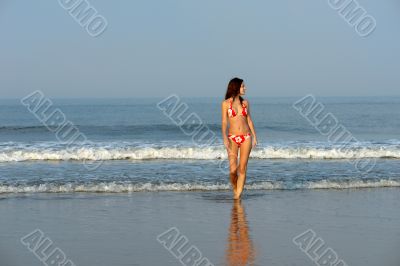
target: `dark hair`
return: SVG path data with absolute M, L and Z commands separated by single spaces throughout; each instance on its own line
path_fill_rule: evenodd
M 228 85 L 225 97 L 225 100 L 230 98 L 233 97 L 233 98 L 240 94 L 240 89 L 243 82 L 243 79 L 241 79 L 236 77 L 232 79 L 231 79 Z M 240 95 L 239 98 L 241 105 L 243 100 L 243 99 Z

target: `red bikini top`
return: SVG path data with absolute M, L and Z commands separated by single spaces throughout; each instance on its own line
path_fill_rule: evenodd
M 228 109 L 228 116 L 231 117 L 235 117 L 237 115 L 235 111 L 232 107 L 232 104 L 233 100 L 230 100 L 230 107 Z M 242 104 L 242 110 L 241 115 L 243 116 L 247 116 L 247 109 L 245 104 L 243 102 Z

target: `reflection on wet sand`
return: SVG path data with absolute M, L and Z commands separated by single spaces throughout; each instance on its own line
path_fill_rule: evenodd
M 249 265 L 253 265 L 255 258 L 255 252 L 253 243 L 251 238 L 249 234 L 249 227 L 247 222 L 246 217 L 245 211 L 242 204 L 240 200 L 234 200 L 231 213 L 231 223 L 229 228 L 229 232 L 227 245 L 226 252 L 226 264 L 230 266 Z

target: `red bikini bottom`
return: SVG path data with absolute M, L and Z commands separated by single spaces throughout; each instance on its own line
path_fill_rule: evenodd
M 229 138 L 235 142 L 238 146 L 239 148 L 241 144 L 250 137 L 251 137 L 251 134 L 249 133 L 246 134 L 242 135 L 236 135 L 228 134 L 228 138 Z

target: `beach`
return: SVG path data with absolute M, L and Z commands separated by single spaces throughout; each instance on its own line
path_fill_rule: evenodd
M 0 100 L 0 266 L 41 265 L 145 265 L 273 265 L 398 266 L 400 259 L 397 251 L 400 244 L 400 225 L 399 201 L 400 177 L 398 163 L 400 157 L 399 124 L 388 122 L 400 112 L 400 98 L 323 98 L 325 106 L 352 135 L 351 142 L 333 142 L 310 117 L 301 115 L 302 109 L 292 108 L 296 98 L 258 99 L 253 100 L 253 118 L 257 123 L 259 145 L 251 151 L 243 197 L 239 203 L 232 200 L 226 151 L 219 136 L 220 126 L 217 99 L 179 99 L 180 103 L 190 106 L 185 116 L 196 113 L 201 119 L 195 128 L 208 128 L 217 141 L 202 142 L 185 127 L 176 122 L 176 116 L 171 116 L 158 106 L 163 99 L 149 98 L 139 102 L 134 99 L 55 99 L 52 107 L 59 108 L 86 139 L 70 142 L 59 138 L 61 132 L 47 124 L 16 100 Z
M 400 266 L 400 111 L 399 38 L 395 33 L 399 24 L 399 1 L 200 1 L 140 1 L 63 0 L 59 1 L 0 1 L 1 54 L 0 105 L 0 266 L 345 266 Z
M 150 192 L 128 193 L 59 193 L 27 194 L 2 196 L 0 206 L 1 258 L 3 266 L 32 265 L 43 265 L 41 260 L 22 243 L 20 239 L 37 229 L 41 230 L 45 236 L 52 240 L 54 246 L 60 248 L 75 265 L 180 265 L 179 256 L 175 256 L 156 237 L 174 227 L 178 230 L 180 235 L 187 237 L 189 246 L 194 246 L 214 265 L 313 265 L 313 261 L 292 239 L 310 229 L 325 242 L 319 254 L 329 247 L 348 265 L 377 265 L 396 266 L 400 260 L 398 249 L 400 242 L 400 194 L 398 188 L 367 189 L 269 191 L 246 191 L 240 203 L 231 199 L 231 193 L 222 191 L 200 192 Z

